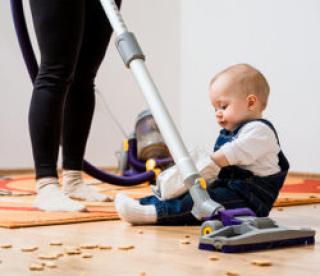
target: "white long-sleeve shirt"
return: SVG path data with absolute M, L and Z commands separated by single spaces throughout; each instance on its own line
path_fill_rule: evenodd
M 273 130 L 269 126 L 262 122 L 258 121 L 254 121 L 248 123 L 241 128 L 233 140 L 224 144 L 220 149 L 224 154 L 230 165 L 236 165 L 242 168 L 250 171 L 257 176 L 268 176 L 280 172 L 280 168 L 278 164 L 279 160 L 278 155 L 280 148 Z

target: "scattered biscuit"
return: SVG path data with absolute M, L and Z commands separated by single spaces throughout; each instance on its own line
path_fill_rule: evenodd
M 79 248 L 86 249 L 93 249 L 97 248 L 98 245 L 96 244 L 83 244 L 79 246 L 81 247 Z
M 135 248 L 135 246 L 133 245 L 127 245 L 123 246 L 119 246 L 118 249 L 121 250 L 130 250 Z
M 98 248 L 102 250 L 111 250 L 112 248 L 112 246 L 108 245 L 98 245 Z
M 226 271 L 226 275 L 231 276 L 237 276 L 240 274 L 238 272 L 232 271 Z
M 27 247 L 21 248 L 21 251 L 24 252 L 33 252 L 39 249 L 38 248 L 37 246 L 31 246 Z
M 184 240 L 180 240 L 180 244 L 191 244 L 191 241 L 188 239 L 182 239 Z
M 209 260 L 214 261 L 219 260 L 219 257 L 216 255 L 212 255 L 208 257 Z
M 269 260 L 263 259 L 257 259 L 252 261 L 251 260 L 251 264 L 259 266 L 271 266 L 272 264 L 273 263 Z
M 316 195 L 310 195 L 309 198 L 311 199 L 318 198 Z
M 65 253 L 68 255 L 75 255 L 80 254 L 82 253 L 80 249 L 76 247 L 68 247 L 66 248 L 65 249 Z
M 42 263 L 45 265 L 43 266 L 50 268 L 56 268 L 57 266 L 57 264 L 55 262 L 51 261 L 46 261 Z
M 54 252 L 56 253 L 52 253 L 54 254 L 59 258 L 63 256 L 64 256 L 64 252 Z
M 0 244 L 0 247 L 4 249 L 7 249 L 12 248 L 12 244 Z
M 91 254 L 85 253 L 80 256 L 83 258 L 91 258 L 94 256 Z
M 277 209 L 278 211 L 282 211 L 285 210 L 281 207 L 278 207 Z
M 186 234 L 188 235 L 185 235 L 185 237 L 186 239 L 191 237 L 189 236 L 191 235 Z
M 54 260 L 58 259 L 58 258 L 57 254 L 41 254 L 37 256 L 39 257 L 38 258 L 42 260 Z
M 61 246 L 64 244 L 60 241 L 51 241 L 49 244 L 49 245 L 54 246 Z
M 141 229 L 136 232 L 139 234 L 143 234 L 144 233 L 142 229 Z
M 42 271 L 44 270 L 44 266 L 42 264 L 34 263 L 35 264 L 31 264 L 29 267 L 29 270 L 32 271 Z
M 146 276 L 147 275 L 146 272 L 140 272 L 139 276 Z

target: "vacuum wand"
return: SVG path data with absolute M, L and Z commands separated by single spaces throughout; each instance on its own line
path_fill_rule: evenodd
M 183 178 L 183 182 L 188 188 L 194 202 L 192 213 L 197 219 L 202 220 L 210 217 L 217 213 L 218 210 L 224 209 L 222 205 L 212 200 L 209 196 L 206 189 L 206 181 L 202 178 L 194 164 L 178 132 L 151 76 L 145 64 L 145 57 L 133 33 L 129 32 L 114 0 L 101 0 L 102 5 L 116 36 L 116 46 L 127 68 L 130 68 L 148 104 L 162 135 L 177 166 Z

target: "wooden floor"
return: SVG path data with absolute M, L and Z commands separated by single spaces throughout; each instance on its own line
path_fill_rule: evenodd
M 240 275 L 320 275 L 320 254 L 319 239 L 317 235 L 315 246 L 289 248 L 241 254 L 230 254 L 214 253 L 197 250 L 199 227 L 169 227 L 153 226 L 133 227 L 121 221 L 110 221 L 108 222 L 84 223 L 69 225 L 26 228 L 12 230 L 0 228 L 0 244 L 9 243 L 13 245 L 11 249 L 0 249 L 0 275 L 56 275 L 61 274 L 70 276 L 99 275 L 159 275 L 163 276 L 176 275 L 227 275 L 227 271 L 236 272 Z M 114 248 L 110 250 L 88 249 L 83 251 L 93 254 L 92 259 L 85 259 L 78 255 L 61 257 L 56 261 L 58 268 L 47 268 L 40 272 L 29 272 L 30 263 L 38 262 L 38 254 L 62 251 L 65 246 L 78 246 L 86 243 L 109 244 Z M 320 205 L 304 205 L 306 206 L 287 207 L 282 211 L 274 210 L 271 216 L 283 224 L 291 226 L 295 225 L 311 227 L 320 232 Z M 273 262 L 271 267 L 260 267 L 250 264 L 254 259 L 267 259 Z M 27 253 L 22 252 L 21 247 L 37 245 L 39 249 L 35 252 Z M 60 240 L 65 244 L 59 248 L 48 245 L 51 240 Z M 184 239 L 186 235 L 190 235 L 191 244 L 181 244 L 179 240 Z M 125 246 L 134 245 L 134 249 L 126 251 L 119 250 L 117 246 Z M 212 261 L 207 258 L 213 254 L 218 256 L 220 260 Z M 139 233 L 143 229 L 143 234 Z

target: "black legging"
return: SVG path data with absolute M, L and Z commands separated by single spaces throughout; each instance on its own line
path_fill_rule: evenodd
M 30 0 L 31 9 L 35 31 L 40 49 L 41 59 L 38 75 L 34 83 L 34 87 L 29 114 L 29 124 L 36 174 L 36 178 L 51 176 L 57 176 L 57 163 L 60 140 L 63 147 L 63 168 L 71 170 L 81 170 L 83 161 L 86 144 L 91 124 L 95 104 L 94 87 L 95 76 L 102 61 L 112 33 L 112 29 L 105 15 L 99 0 Z M 115 1 L 120 6 L 121 0 Z

